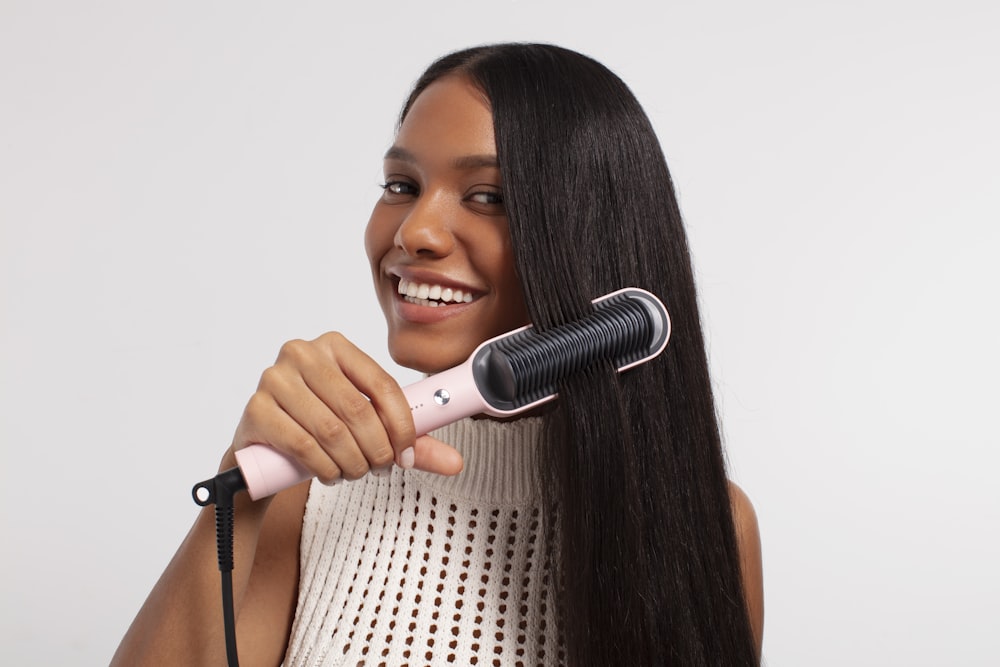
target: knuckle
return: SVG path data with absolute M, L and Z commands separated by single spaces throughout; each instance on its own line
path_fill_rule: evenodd
M 342 474 L 340 468 L 332 461 L 328 461 L 329 465 L 324 466 L 321 470 L 315 471 L 315 475 L 320 482 L 326 485 L 331 485 L 342 479 Z
M 321 442 L 328 443 L 333 443 L 340 439 L 344 434 L 346 429 L 342 421 L 332 416 L 318 420 L 316 427 L 316 434 Z
M 347 341 L 346 337 L 339 331 L 329 331 L 320 336 L 318 340 L 326 344 L 335 346 L 343 344 Z
M 394 451 L 387 445 L 376 450 L 371 456 L 370 461 L 371 467 L 384 467 L 390 465 L 394 459 Z
M 372 386 L 374 391 L 380 394 L 389 394 L 401 391 L 398 383 L 392 376 L 385 372 L 381 372 L 372 379 Z
M 304 358 L 309 348 L 309 343 L 300 339 L 294 339 L 286 342 L 281 346 L 278 357 L 279 360 L 296 360 Z
M 271 391 L 276 385 L 280 376 L 280 370 L 275 366 L 270 366 L 262 372 L 258 386 L 258 390 L 257 394 L 259 394 L 263 391 Z
M 410 446 L 417 436 L 413 420 L 408 414 L 395 419 L 392 423 L 392 431 L 395 435 L 396 444 Z
M 258 390 L 251 395 L 246 405 L 244 412 L 244 416 L 253 420 L 261 418 L 271 410 L 273 403 L 269 395 L 262 391 Z
M 362 477 L 368 473 L 370 468 L 367 462 L 362 458 L 358 459 L 360 460 L 348 462 L 341 466 L 342 476 L 348 480 L 356 480 Z
M 367 416 L 372 409 L 370 402 L 361 394 L 348 397 L 344 400 L 342 408 L 344 412 L 344 416 L 349 420 L 355 421 Z
M 321 346 L 330 357 L 336 358 L 339 350 L 350 344 L 347 338 L 339 332 L 335 331 L 331 331 L 323 334 L 316 340 L 317 344 Z
M 285 448 L 288 453 L 298 459 L 303 459 L 318 445 L 309 435 L 304 435 L 290 440 L 286 443 Z

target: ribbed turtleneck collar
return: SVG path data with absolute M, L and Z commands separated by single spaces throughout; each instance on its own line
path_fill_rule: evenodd
M 464 419 L 436 430 L 430 435 L 453 446 L 463 455 L 464 470 L 456 476 L 448 477 L 417 471 L 410 471 L 423 484 L 441 494 L 498 505 L 524 506 L 535 502 L 539 494 L 536 452 L 541 443 L 543 421 L 541 417 L 527 417 L 505 422 L 490 419 Z

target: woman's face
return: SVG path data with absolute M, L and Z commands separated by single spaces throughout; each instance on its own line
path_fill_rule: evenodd
M 463 77 L 448 75 L 427 87 L 412 105 L 384 162 L 385 188 L 372 213 L 364 238 L 378 297 L 387 320 L 389 351 L 398 364 L 433 374 L 459 364 L 484 340 L 529 323 L 523 295 L 515 272 L 495 146 L 491 113 L 483 94 Z

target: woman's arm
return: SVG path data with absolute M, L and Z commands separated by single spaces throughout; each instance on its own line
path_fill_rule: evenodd
M 302 518 L 309 485 L 305 483 L 253 504 L 244 492 L 236 496 L 233 585 L 240 661 L 243 666 L 280 664 L 286 646 L 297 595 L 299 540 Z M 112 661 L 111 665 L 226 665 L 226 648 L 222 617 L 220 581 L 216 552 L 214 507 L 202 509 L 191 530 L 151 592 L 122 641 Z
M 313 341 L 287 342 L 274 365 L 263 373 L 257 390 L 250 399 L 220 470 L 235 467 L 234 451 L 255 443 L 267 444 L 297 460 L 321 480 L 356 479 L 375 469 L 398 464 L 443 474 L 455 474 L 462 469 L 462 459 L 454 449 L 428 436 L 416 438 L 409 404 L 397 383 L 376 363 L 338 333 L 328 333 Z M 304 483 L 253 503 L 245 492 L 235 497 L 233 595 L 241 662 L 245 666 L 279 664 L 286 647 L 297 596 L 299 540 L 309 483 Z M 133 622 L 114 657 L 112 665 L 225 665 L 225 641 L 221 607 L 221 587 L 216 554 L 214 507 L 205 507 Z
M 761 652 L 764 616 L 764 603 L 761 546 L 757 517 L 751 502 L 741 488 L 730 481 L 730 499 L 740 551 L 741 569 L 746 600 L 758 656 Z

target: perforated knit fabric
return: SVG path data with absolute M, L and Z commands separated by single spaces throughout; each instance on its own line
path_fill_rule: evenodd
M 458 448 L 465 460 L 464 472 L 452 478 L 394 468 L 388 477 L 371 476 L 329 487 L 313 482 L 305 513 L 302 537 L 299 599 L 285 662 L 285 666 L 382 665 L 387 667 L 427 665 L 560 665 L 565 659 L 556 624 L 552 563 L 545 547 L 546 522 L 539 509 L 538 483 L 533 471 L 541 419 L 529 418 L 506 423 L 466 419 L 433 434 Z

